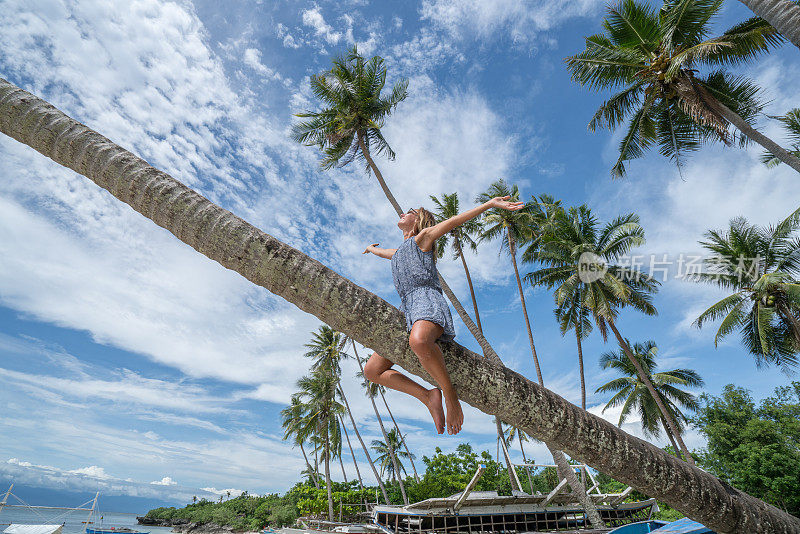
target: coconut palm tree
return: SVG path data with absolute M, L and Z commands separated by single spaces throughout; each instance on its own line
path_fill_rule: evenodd
M 507 425 L 503 430 L 503 435 L 508 444 L 512 444 L 515 438 L 518 438 L 518 441 L 524 464 L 528 464 L 527 457 L 523 446 L 523 442 L 528 442 L 531 438 L 523 431 L 512 425 Z M 532 495 L 534 491 L 534 488 L 529 468 L 525 469 L 531 493 Z
M 373 450 L 378 454 L 377 459 L 380 463 L 381 467 L 381 475 L 385 472 L 390 476 L 392 480 L 401 480 L 400 470 L 407 475 L 405 468 L 400 458 L 406 458 L 410 459 L 414 457 L 411 453 L 401 450 L 403 439 L 400 434 L 396 429 L 392 429 L 386 435 L 385 441 L 373 440 L 372 445 Z M 392 457 L 397 458 L 396 464 Z
M 377 420 L 384 438 L 384 443 L 389 443 L 389 438 L 376 404 L 375 401 L 374 394 L 370 395 L 370 389 L 368 386 L 365 393 L 370 400 Z M 391 459 L 393 472 L 398 473 L 400 472 L 400 465 L 394 449 L 390 448 L 386 451 Z M 398 477 L 399 486 L 403 500 L 406 505 L 409 503 L 405 488 L 405 485 L 402 478 Z M 364 372 L 363 364 L 356 351 L 355 344 L 353 341 L 353 348 L 357 362 L 360 368 L 360 373 L 363 378 Z
M 464 269 L 473 305 L 478 331 L 483 335 L 478 306 L 469 270 L 464 255 L 464 246 L 474 251 L 477 251 L 477 243 L 473 237 L 481 231 L 480 222 L 476 219 L 472 219 L 466 223 L 455 228 L 450 232 L 439 239 L 436 250 L 439 258 L 443 258 L 448 242 L 452 245 L 454 259 L 460 259 Z M 441 200 L 431 194 L 430 198 L 435 206 L 433 212 L 437 223 L 448 219 L 460 213 L 458 196 L 455 192 L 449 195 L 444 193 Z M 506 465 L 513 488 L 517 484 L 512 472 L 514 468 L 508 455 L 504 455 Z M 498 439 L 502 439 L 503 433 L 499 419 L 495 417 L 495 421 Z
M 357 426 L 344 391 L 340 383 L 338 390 L 339 394 L 339 398 L 343 401 L 353 429 L 361 446 L 367 460 L 372 470 L 381 491 L 385 503 L 390 504 L 385 487 L 378 472 L 360 433 Z
M 473 251 L 477 251 L 477 244 L 473 236 L 477 235 L 481 228 L 478 219 L 472 219 L 457 227 L 438 239 L 436 251 L 439 258 L 443 257 L 448 244 L 452 244 L 453 259 L 460 259 L 467 279 L 478 329 L 482 332 L 482 327 L 478 307 L 470 274 L 463 252 L 465 246 Z M 442 194 L 442 200 L 431 194 L 430 198 L 435 207 L 432 211 L 437 223 L 450 219 L 460 213 L 458 194 L 455 192 L 451 194 Z
M 311 474 L 309 478 L 313 481 L 315 487 L 319 488 L 318 476 L 316 470 L 310 465 L 303 443 L 309 436 L 301 435 L 300 428 L 300 420 L 303 415 L 304 410 L 302 403 L 297 395 L 292 395 L 290 404 L 280 412 L 282 420 L 282 426 L 284 429 L 284 440 L 292 439 L 295 445 L 300 447 L 309 473 Z
M 784 116 L 772 117 L 783 123 L 784 127 L 787 131 L 792 144 L 790 149 L 790 153 L 797 157 L 800 157 L 800 108 L 795 108 L 786 113 Z M 769 167 L 774 167 L 780 164 L 782 161 L 770 152 L 765 152 L 762 156 L 762 162 Z
M 723 2 L 711 0 L 667 0 L 659 10 L 644 1 L 623 0 L 618 4 L 609 6 L 607 18 L 603 22 L 605 33 L 586 37 L 586 50 L 565 60 L 574 81 L 597 90 L 622 89 L 601 105 L 588 125 L 591 131 L 603 126 L 613 130 L 627 120 L 626 131 L 619 145 L 619 157 L 611 172 L 613 177 L 620 178 L 626 175 L 625 162 L 642 156 L 649 147 L 657 145 L 661 154 L 670 157 L 680 168 L 686 155 L 707 141 L 739 142 L 742 147 L 750 141 L 757 142 L 800 173 L 800 160 L 755 129 L 752 124 L 763 107 L 759 88 L 745 77 L 732 75 L 723 69 L 752 60 L 780 43 L 783 39 L 765 20 L 754 18 L 737 25 L 717 37 L 710 38 L 710 21 L 720 10 Z M 701 66 L 715 69 L 701 76 L 697 70 Z M 731 125 L 739 131 L 731 135 Z
M 383 59 L 378 55 L 366 60 L 360 55 L 355 45 L 346 55 L 335 58 L 331 69 L 320 74 L 311 76 L 310 82 L 312 91 L 327 107 L 320 111 L 309 111 L 295 115 L 308 120 L 295 124 L 292 129 L 292 137 L 295 141 L 311 146 L 317 146 L 326 155 L 321 161 L 322 168 L 342 167 L 357 159 L 365 161 L 367 172 L 372 171 L 389 200 L 399 213 L 403 211 L 393 196 L 372 157 L 372 151 L 385 155 L 394 160 L 395 154 L 381 133 L 385 120 L 407 95 L 408 80 L 402 79 L 396 83 L 388 97 L 380 96 L 386 81 L 386 70 Z
M 622 425 L 633 412 L 638 413 L 644 433 L 649 436 L 658 437 L 662 427 L 666 433 L 676 453 L 681 453 L 671 430 L 645 383 L 639 378 L 636 368 L 632 365 L 625 352 L 623 350 L 603 353 L 600 360 L 600 368 L 605 369 L 612 369 L 623 375 L 597 388 L 596 393 L 615 393 L 603 408 L 603 412 L 610 408 L 622 405 L 622 410 L 618 422 L 618 426 Z M 680 432 L 684 432 L 684 427 L 688 420 L 678 405 L 693 412 L 699 408 L 699 404 L 695 396 L 681 389 L 680 386 L 698 388 L 703 386 L 704 382 L 696 371 L 689 369 L 677 369 L 655 373 L 658 348 L 652 340 L 631 345 L 626 339 L 626 344 L 631 347 L 635 356 L 675 421 Z
M 328 501 L 329 520 L 333 520 L 333 504 L 330 473 L 330 458 L 341 449 L 341 442 L 337 417 L 344 413 L 344 407 L 336 399 L 338 379 L 329 372 L 330 368 L 320 366 L 309 375 L 300 378 L 296 384 L 299 390 L 298 397 L 304 405 L 304 412 L 299 424 L 301 431 L 306 433 L 315 432 L 321 449 L 321 458 L 324 463 L 326 486 Z
M 545 387 L 535 346 L 516 259 L 517 247 L 526 243 L 535 243 L 539 241 L 542 228 L 548 225 L 548 219 L 551 215 L 551 206 L 558 205 L 549 197 L 545 197 L 545 202 L 528 203 L 522 209 L 512 212 L 492 209 L 484 213 L 480 221 L 481 226 L 479 241 L 499 238 L 501 243 L 500 251 L 507 250 L 509 254 L 516 278 L 524 318 L 539 385 Z M 567 479 L 569 485 L 586 511 L 594 528 L 602 528 L 603 523 L 594 503 L 587 495 L 585 489 L 569 465 L 563 452 L 548 447 L 558 468 L 559 476 Z M 484 202 L 496 196 L 510 196 L 512 201 L 520 199 L 517 185 L 509 186 L 502 178 L 490 185 L 487 191 L 478 195 L 475 202 Z M 496 419 L 499 430 L 498 437 L 504 440 L 502 429 Z
M 354 453 L 347 429 L 342 416 L 339 416 L 339 421 L 347 442 L 350 453 L 356 472 L 359 483 L 359 488 L 363 491 L 364 487 L 363 485 L 363 481 L 358 464 L 357 460 Z M 348 406 L 345 406 L 345 409 L 348 410 Z
M 800 6 L 795 2 L 787 0 L 739 0 L 745 5 L 753 11 L 754 13 L 768 22 L 782 35 L 800 49 Z
M 775 365 L 787 372 L 798 365 L 798 354 L 800 350 L 800 247 L 800 237 L 796 234 L 800 227 L 800 208 L 777 225 L 765 227 L 750 224 L 744 217 L 732 219 L 726 231 L 709 230 L 700 244 L 712 254 L 705 259 L 707 272 L 697 273 L 690 277 L 694 281 L 714 284 L 733 293 L 712 305 L 697 318 L 694 323 L 699 329 L 707 322 L 722 319 L 715 338 L 715 345 L 736 329 L 740 331 L 743 344 L 754 357 L 758 366 Z
M 370 381 L 364 376 L 362 371 L 359 371 L 356 376 L 361 380 L 361 384 L 365 389 L 367 396 L 373 398 L 379 394 L 392 421 L 394 429 L 397 431 L 401 438 L 402 443 L 410 461 L 415 480 L 418 484 L 420 481 L 413 460 L 414 456 L 411 454 L 407 444 L 407 440 L 403 436 L 398 424 L 395 419 L 385 396 L 386 388 L 383 386 Z
M 532 208 L 530 204 L 526 204 L 521 210 L 512 211 L 491 209 L 484 213 L 480 221 L 481 226 L 479 238 L 479 242 L 500 238 L 500 253 L 504 250 L 508 252 L 516 277 L 522 309 L 538 380 L 542 383 L 542 376 L 534 342 L 531 327 L 519 274 L 516 257 L 518 247 L 532 240 L 534 235 L 531 213 Z M 511 196 L 510 201 L 519 201 L 519 191 L 516 185 L 509 186 L 503 178 L 490 185 L 488 189 L 476 197 L 475 202 L 482 203 L 498 196 Z
M 244 221 L 128 151 L 39 98 L 0 78 L 0 131 L 87 178 L 200 253 L 315 316 L 332 327 L 385 355 L 409 372 L 424 379 L 427 375 L 413 352 L 406 346 L 407 334 L 401 312 L 373 294 L 298 251 Z M 800 527 L 800 519 L 722 483 L 714 476 L 653 448 L 605 421 L 580 409 L 496 362 L 480 356 L 458 344 L 449 342 L 443 349 L 450 376 L 462 400 L 489 414 L 503 413 L 505 420 L 547 443 L 563 448 L 574 458 L 579 459 L 646 494 L 664 501 L 692 518 L 718 531 L 763 534 L 796 532 Z
M 557 308 L 576 299 L 590 312 L 605 341 L 609 327 L 633 365 L 639 372 L 640 379 L 645 383 L 673 433 L 687 462 L 695 463 L 682 439 L 676 423 L 656 392 L 646 373 L 617 328 L 619 310 L 624 307 L 630 307 L 647 315 L 656 315 L 657 311 L 652 302 L 652 296 L 658 289 L 659 281 L 646 274 L 615 263 L 633 248 L 644 244 L 644 231 L 637 215 L 631 213 L 617 218 L 599 229 L 599 223 L 586 205 L 558 211 L 554 215 L 550 228 L 542 237 L 542 243 L 534 259 L 544 266 L 525 275 L 525 280 L 534 285 L 543 285 L 550 289 L 556 288 L 554 295 Z M 592 266 L 597 270 L 588 271 L 586 266 Z

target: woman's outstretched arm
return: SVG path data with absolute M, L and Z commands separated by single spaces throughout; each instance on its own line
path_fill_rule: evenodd
M 377 248 L 378 243 L 374 243 L 376 244 L 369 245 L 362 254 L 370 252 L 377 256 L 387 259 L 391 259 L 397 249 L 387 249 Z
M 421 248 L 425 248 L 436 240 L 456 227 L 476 217 L 485 211 L 492 208 L 499 208 L 514 211 L 518 210 L 524 207 L 524 203 L 520 201 L 516 202 L 511 202 L 507 200 L 510 196 L 496 197 L 479 206 L 463 212 L 422 231 L 417 239 L 417 241 Z

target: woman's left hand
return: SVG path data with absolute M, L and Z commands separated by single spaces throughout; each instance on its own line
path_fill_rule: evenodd
M 505 196 L 503 197 L 496 197 L 492 198 L 489 202 L 492 208 L 499 208 L 514 211 L 518 210 L 524 207 L 524 203 L 520 201 L 507 201 L 511 196 Z

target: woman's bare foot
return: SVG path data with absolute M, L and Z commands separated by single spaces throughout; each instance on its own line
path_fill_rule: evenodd
M 428 391 L 425 404 L 428 408 L 433 419 L 436 430 L 438 434 L 442 434 L 444 432 L 445 422 L 445 416 L 442 404 L 442 396 L 441 392 L 438 388 L 434 388 Z
M 445 401 L 447 409 L 447 414 L 446 418 L 447 424 L 447 429 L 449 434 L 457 434 L 461 429 L 463 422 L 463 413 L 460 404 L 460 402 L 456 396 L 451 397 L 446 397 Z

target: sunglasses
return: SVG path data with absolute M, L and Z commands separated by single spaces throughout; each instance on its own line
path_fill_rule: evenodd
M 405 213 L 409 214 L 412 213 L 416 214 L 418 213 L 416 209 L 412 208 Z

